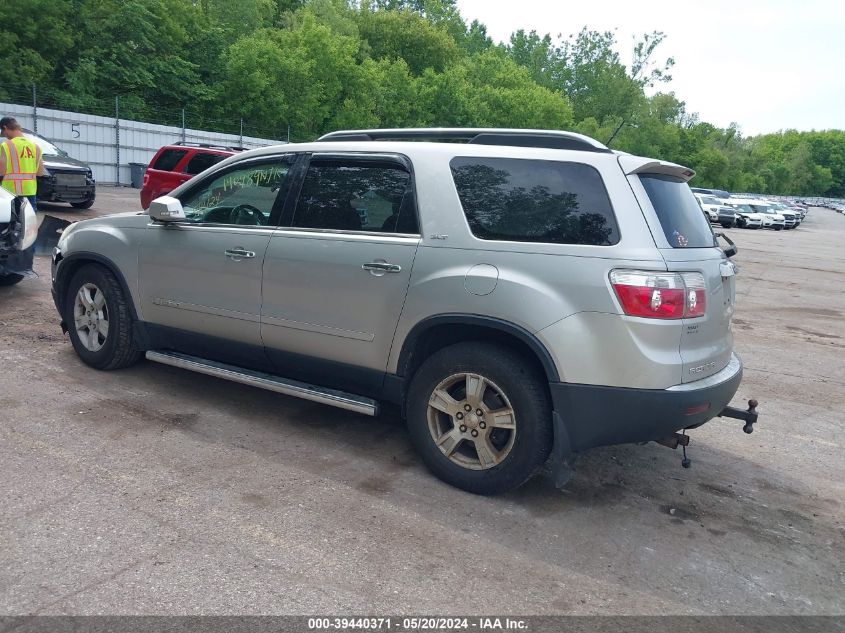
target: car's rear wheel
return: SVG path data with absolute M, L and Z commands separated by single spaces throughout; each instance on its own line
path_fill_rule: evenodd
M 25 276 L 15 273 L 8 273 L 10 274 L 0 275 L 0 287 L 7 286 L 11 286 L 16 284 L 23 280 Z
M 88 264 L 79 269 L 73 276 L 66 291 L 64 317 L 74 349 L 85 363 L 97 369 L 108 370 L 126 367 L 137 362 L 141 356 L 141 351 L 137 349 L 132 334 L 132 315 L 130 306 L 121 286 L 113 273 L 101 266 L 94 264 Z
M 424 362 L 412 379 L 407 400 L 408 422 L 412 442 L 431 471 L 447 483 L 476 494 L 497 494 L 516 488 L 530 478 L 547 459 L 552 447 L 551 407 L 547 390 L 541 372 L 513 350 L 481 342 L 469 342 L 450 346 L 435 353 Z
M 76 202 L 70 203 L 72 207 L 79 209 L 88 209 L 92 207 L 96 199 L 92 198 L 81 202 Z

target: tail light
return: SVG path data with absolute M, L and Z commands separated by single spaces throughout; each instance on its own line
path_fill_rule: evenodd
M 663 319 L 699 318 L 705 314 L 706 306 L 706 287 L 703 275 L 697 272 L 687 272 L 681 273 L 626 270 L 615 270 L 610 272 L 610 281 L 626 315 L 640 317 Z

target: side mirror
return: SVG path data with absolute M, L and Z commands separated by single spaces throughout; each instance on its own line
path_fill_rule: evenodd
M 727 248 L 722 249 L 727 258 L 731 258 L 738 253 L 738 249 L 734 242 L 723 233 L 718 232 L 714 234 L 718 238 L 723 238 L 728 244 Z
M 181 202 L 176 198 L 169 196 L 162 196 L 152 201 L 149 208 L 148 212 L 152 219 L 162 222 L 173 222 L 184 221 L 186 218 Z

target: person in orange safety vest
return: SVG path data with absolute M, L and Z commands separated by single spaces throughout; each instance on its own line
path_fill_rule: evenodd
M 42 176 L 46 174 L 43 163 L 41 149 L 39 145 L 25 136 L 20 125 L 14 117 L 3 117 L 0 121 L 0 132 L 3 138 L 0 144 L 0 178 L 2 178 L 2 187 L 15 196 L 27 196 L 34 210 L 36 208 L 37 176 Z

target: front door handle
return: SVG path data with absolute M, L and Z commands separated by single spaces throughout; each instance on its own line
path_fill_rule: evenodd
M 361 269 L 369 271 L 373 274 L 379 276 L 385 273 L 397 273 L 401 272 L 401 265 L 393 264 L 381 261 L 372 262 L 363 264 Z
M 255 252 L 246 250 L 241 247 L 237 247 L 235 248 L 224 250 L 224 254 L 229 258 L 235 261 L 239 261 L 243 259 L 249 259 L 255 257 Z

